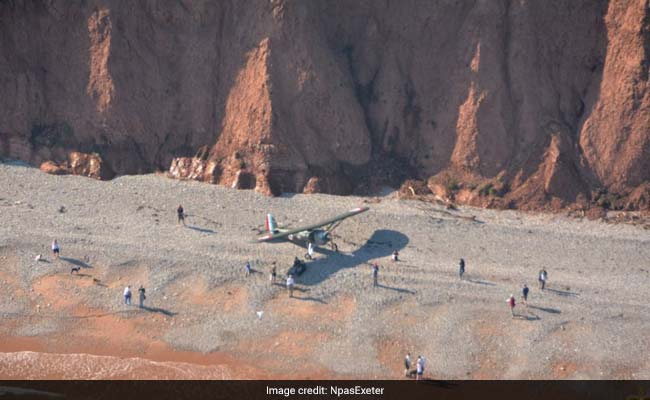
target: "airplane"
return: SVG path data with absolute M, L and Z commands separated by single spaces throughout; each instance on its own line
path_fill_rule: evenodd
M 257 238 L 257 242 L 264 242 L 275 243 L 288 241 L 298 245 L 308 246 L 310 243 L 314 246 L 321 246 L 329 243 L 333 251 L 338 251 L 338 247 L 332 240 L 331 232 L 346 219 L 368 211 L 369 207 L 360 207 L 351 210 L 345 213 L 323 221 L 310 225 L 293 229 L 282 229 L 278 228 L 275 219 L 272 214 L 267 214 L 266 223 L 265 227 L 268 234 Z

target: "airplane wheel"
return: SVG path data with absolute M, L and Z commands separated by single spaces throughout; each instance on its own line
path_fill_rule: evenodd
M 338 252 L 338 246 L 334 243 L 332 243 L 331 246 L 332 250 L 336 252 Z
M 305 259 L 309 260 L 313 259 L 312 258 L 308 253 L 304 255 Z

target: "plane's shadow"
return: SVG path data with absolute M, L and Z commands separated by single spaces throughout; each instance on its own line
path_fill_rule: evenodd
M 298 283 L 309 286 L 321 283 L 340 270 L 359 266 L 365 268 L 363 272 L 367 273 L 367 280 L 371 281 L 371 271 L 368 265 L 368 260 L 390 256 L 394 250 L 401 251 L 409 242 L 409 238 L 401 232 L 390 230 L 376 230 L 364 245 L 350 253 L 335 252 L 325 248 L 318 248 L 318 252 L 326 256 L 307 262 L 307 269 L 301 276 L 296 279 Z

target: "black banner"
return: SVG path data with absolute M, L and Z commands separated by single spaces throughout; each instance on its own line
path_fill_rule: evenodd
M 416 399 L 439 400 L 471 399 L 528 400 L 650 400 L 650 381 L 445 381 L 427 380 L 423 381 L 8 381 L 0 382 L 0 399 L 168 399 L 356 399 L 397 399 L 412 400 Z

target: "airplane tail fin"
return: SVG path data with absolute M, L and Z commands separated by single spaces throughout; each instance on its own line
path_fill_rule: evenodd
M 267 214 L 266 221 L 266 228 L 269 233 L 273 233 L 277 232 L 277 224 L 272 214 Z

